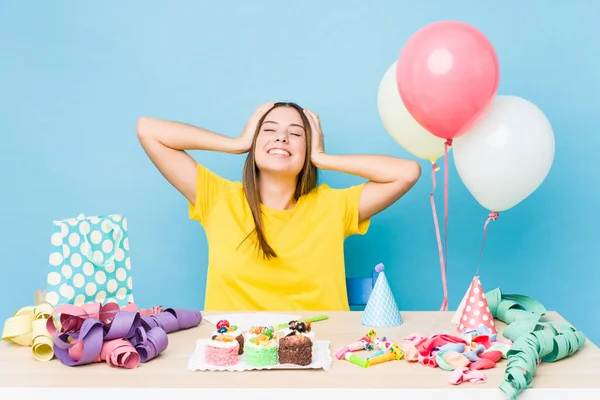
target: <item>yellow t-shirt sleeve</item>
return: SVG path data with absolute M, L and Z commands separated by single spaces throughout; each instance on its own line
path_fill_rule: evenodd
M 232 182 L 214 173 L 202 165 L 198 163 L 197 168 L 196 188 L 195 203 L 189 203 L 189 218 L 204 223 L 212 208 L 220 199 L 232 185 Z
M 360 199 L 365 183 L 356 185 L 342 189 L 333 189 L 337 204 L 341 208 L 345 225 L 345 233 L 346 237 L 357 234 L 359 235 L 363 235 L 367 232 L 370 225 L 370 218 L 361 222 L 359 221 L 360 203 Z

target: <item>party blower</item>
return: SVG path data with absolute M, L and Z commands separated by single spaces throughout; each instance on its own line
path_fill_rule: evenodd
M 366 363 L 370 366 L 390 361 L 395 360 L 400 360 L 404 357 L 404 352 L 400 349 L 398 345 L 393 343 L 385 350 L 381 350 L 385 353 L 381 354 L 372 356 L 366 359 Z
M 343 356 L 344 359 L 356 365 L 360 366 L 364 368 L 368 368 L 370 366 L 369 365 L 368 361 L 364 360 L 351 352 L 352 351 L 346 351 Z
M 394 344 L 385 337 L 382 338 L 375 338 L 373 341 L 374 348 L 378 349 L 380 351 L 378 351 L 374 354 L 366 358 L 366 360 L 368 360 L 383 354 Z
M 340 349 L 336 354 L 336 358 L 340 360 L 344 358 L 346 353 L 351 352 L 363 350 L 373 350 L 372 340 L 377 336 L 374 330 L 370 330 L 367 334 L 358 340 Z

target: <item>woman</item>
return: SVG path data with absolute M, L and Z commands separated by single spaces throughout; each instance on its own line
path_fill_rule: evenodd
M 238 138 L 231 138 L 200 128 L 180 123 L 143 117 L 138 120 L 137 132 L 141 145 L 159 171 L 189 201 L 189 216 L 203 225 L 208 239 L 208 265 L 205 310 L 227 310 L 344 311 L 349 309 L 345 285 L 344 241 L 347 236 L 367 233 L 371 217 L 393 204 L 415 184 L 420 175 L 419 163 L 381 155 L 333 155 L 326 153 L 319 118 L 312 112 L 292 103 L 270 103 L 259 106 Z M 248 153 L 244 168 L 242 182 L 233 182 L 217 175 L 193 159 L 184 150 L 209 150 L 235 154 Z M 323 184 L 317 185 L 317 168 L 339 171 L 363 177 L 367 182 L 344 189 L 335 189 Z

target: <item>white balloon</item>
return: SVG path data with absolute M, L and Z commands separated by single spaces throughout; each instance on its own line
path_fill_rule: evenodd
M 473 128 L 453 141 L 455 164 L 459 175 L 464 184 L 479 203 L 488 210 L 499 212 L 512 208 L 530 195 L 540 186 L 547 176 L 553 163 L 555 152 L 555 140 L 553 130 L 550 123 L 542 111 L 534 104 L 518 96 L 498 95 L 489 110 Z
M 395 141 L 411 154 L 419 158 L 433 162 L 440 158 L 444 153 L 444 140 L 431 134 L 418 123 L 407 110 L 398 92 L 396 77 L 396 70 L 397 62 L 394 62 L 388 69 L 381 80 L 378 91 L 378 108 L 379 114 L 385 129 Z

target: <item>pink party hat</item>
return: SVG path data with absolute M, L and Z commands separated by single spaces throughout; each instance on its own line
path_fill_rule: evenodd
M 479 276 L 475 276 L 472 281 L 471 285 L 457 329 L 460 333 L 471 330 L 476 330 L 482 325 L 490 329 L 491 333 L 497 333 L 497 331 L 480 281 Z
M 469 298 L 469 292 L 470 294 L 472 284 L 470 283 L 458 307 L 451 320 L 451 323 L 457 325 L 459 324 L 462 317 L 463 312 L 468 298 Z

